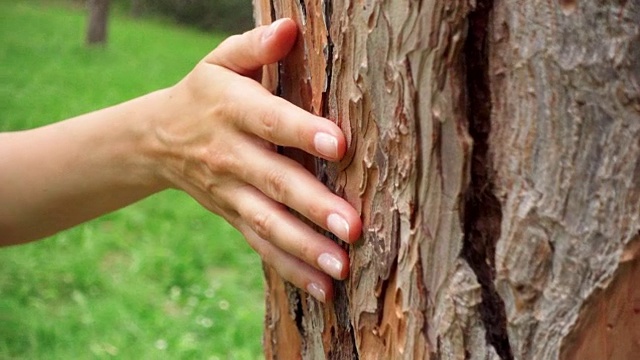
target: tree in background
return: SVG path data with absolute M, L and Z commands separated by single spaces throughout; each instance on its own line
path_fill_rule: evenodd
M 142 16 L 143 14 L 146 10 L 146 5 L 144 0 L 131 0 L 131 11 L 130 9 L 131 16 L 136 18 Z
M 151 13 L 158 13 L 168 17 L 180 23 L 194 26 L 204 30 L 214 30 L 226 32 L 230 34 L 243 32 L 253 27 L 252 9 L 251 0 L 126 0 L 131 3 L 132 8 L 132 13 L 137 12 L 140 14 L 144 12 Z
M 104 44 L 107 40 L 107 25 L 109 8 L 114 6 L 118 9 L 126 9 L 132 16 L 137 18 L 149 14 L 160 15 L 180 23 L 208 31 L 221 31 L 229 34 L 245 32 L 253 27 L 252 7 L 251 0 L 120 0 L 86 0 L 89 14 L 87 37 L 87 44 Z M 74 2 L 85 1 L 85 0 L 70 0 Z
M 87 30 L 86 41 L 88 45 L 102 44 L 106 44 L 108 33 L 108 17 L 110 4 L 110 0 L 88 0 L 87 4 L 89 13 Z
M 344 160 L 336 166 L 285 150 L 361 210 L 364 225 L 362 241 L 350 247 L 351 277 L 335 285 L 335 301 L 324 306 L 285 282 L 272 269 L 265 268 L 268 291 L 266 304 L 265 353 L 267 359 L 581 359 L 635 360 L 640 352 L 640 213 L 640 1 L 510 0 L 354 1 L 302 0 L 255 0 L 257 23 L 266 24 L 281 16 L 295 18 L 302 32 L 290 57 L 265 72 L 264 85 L 295 104 L 336 121 L 345 132 L 350 146 Z

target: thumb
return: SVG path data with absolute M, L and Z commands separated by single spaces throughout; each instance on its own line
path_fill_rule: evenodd
M 218 65 L 245 76 L 253 76 L 265 65 L 277 62 L 288 54 L 293 46 L 297 35 L 297 26 L 294 21 L 288 18 L 284 18 L 276 21 L 270 25 L 258 27 L 241 35 L 235 35 L 228 38 L 224 41 L 203 60 L 206 62 L 214 65 Z

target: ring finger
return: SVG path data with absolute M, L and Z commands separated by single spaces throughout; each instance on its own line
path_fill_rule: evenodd
M 293 215 L 283 206 L 267 197 L 257 189 L 251 186 L 246 186 L 239 190 L 236 209 L 242 220 L 260 237 L 286 252 L 321 270 L 337 279 L 343 279 L 347 276 L 349 260 L 345 252 L 339 245 L 316 232 L 309 226 Z
M 266 240 L 262 238 L 246 224 L 238 227 L 251 247 L 258 253 L 264 262 L 276 270 L 277 273 L 283 278 L 299 288 L 304 289 L 315 298 L 322 302 L 330 301 L 333 296 L 332 280 L 325 274 L 295 257 L 285 252 Z

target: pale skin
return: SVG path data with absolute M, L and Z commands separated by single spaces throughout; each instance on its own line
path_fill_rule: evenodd
M 254 250 L 284 278 L 321 301 L 330 301 L 333 296 L 332 279 L 343 279 L 348 275 L 349 261 L 347 253 L 336 243 L 316 232 L 287 209 L 293 209 L 317 225 L 333 233 L 344 242 L 352 243 L 359 238 L 362 225 L 357 211 L 346 201 L 335 195 L 300 165 L 274 151 L 276 145 L 294 147 L 330 161 L 340 161 L 346 150 L 346 140 L 340 128 L 330 120 L 310 114 L 265 90 L 259 82 L 262 67 L 286 56 L 295 41 L 298 27 L 289 19 L 283 19 L 270 26 L 259 27 L 244 34 L 230 37 L 209 54 L 178 84 L 115 106 L 35 129 L 0 134 L 0 174 L 0 245 L 19 244 L 43 238 L 120 208 L 168 188 L 182 189 L 210 211 L 221 216 L 240 231 Z

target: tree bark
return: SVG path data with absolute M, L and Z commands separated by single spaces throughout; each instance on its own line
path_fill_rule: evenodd
M 146 5 L 146 4 L 144 0 L 131 0 L 131 8 L 130 12 L 132 17 L 137 18 L 141 17 L 145 11 Z
M 264 84 L 279 95 L 308 110 L 336 121 L 346 133 L 350 151 L 340 164 L 329 164 L 286 149 L 282 152 L 299 160 L 335 191 L 360 209 L 365 226 L 362 241 L 349 248 L 352 272 L 346 281 L 336 283 L 337 300 L 324 306 L 281 280 L 273 270 L 265 268 L 267 287 L 265 341 L 266 359 L 634 359 L 640 351 L 640 289 L 635 285 L 640 276 L 640 0 L 531 0 L 332 1 L 324 0 L 254 0 L 256 19 L 262 25 L 281 17 L 292 17 L 301 27 L 300 39 L 289 58 L 265 71 Z
M 106 44 L 108 32 L 108 17 L 110 0 L 88 0 L 88 6 L 89 14 L 86 39 L 87 45 L 102 44 Z

